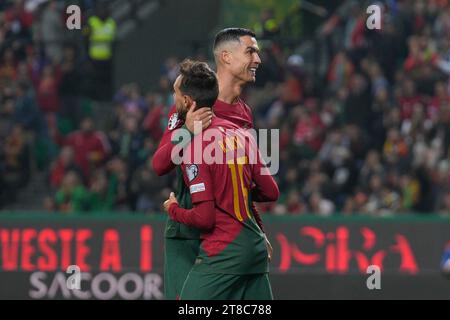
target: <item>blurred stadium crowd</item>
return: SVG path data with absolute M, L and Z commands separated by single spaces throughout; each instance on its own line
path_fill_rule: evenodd
M 280 171 L 276 177 L 282 194 L 279 203 L 260 206 L 260 210 L 276 214 L 356 215 L 386 215 L 410 212 L 450 214 L 450 4 L 445 0 L 383 0 L 382 30 L 368 30 L 366 7 L 362 2 L 346 1 L 334 12 L 329 14 L 312 38 L 318 53 L 311 59 L 298 47 L 286 48 L 274 25 L 260 30 L 261 59 L 263 63 L 257 72 L 257 83 L 245 91 L 244 99 L 253 109 L 256 128 L 280 128 Z M 167 114 L 172 104 L 172 84 L 178 74 L 177 63 L 185 57 L 170 57 L 162 64 L 160 81 L 151 90 L 144 90 L 135 84 L 125 84 L 114 94 L 99 97 L 91 90 L 96 78 L 87 49 L 89 41 L 71 38 L 64 26 L 64 13 L 56 1 L 46 2 L 29 12 L 18 2 L 0 9 L 0 207 L 13 203 L 17 194 L 38 172 L 45 174 L 48 197 L 39 204 L 41 208 L 59 212 L 122 211 L 157 212 L 173 186 L 173 176 L 157 177 L 149 164 L 167 123 Z M 98 100 L 108 101 L 110 113 L 100 115 L 94 111 Z M 267 11 L 261 19 L 271 19 Z

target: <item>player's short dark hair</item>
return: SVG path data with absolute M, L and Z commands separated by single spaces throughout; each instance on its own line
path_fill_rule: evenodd
M 219 91 L 217 78 L 215 72 L 204 62 L 195 61 L 187 59 L 180 64 L 180 73 L 182 76 L 180 86 L 180 91 L 184 94 L 189 96 L 197 103 L 197 108 L 204 107 L 212 107 L 217 99 Z
M 255 33 L 249 29 L 241 28 L 227 28 L 218 32 L 215 37 L 213 49 L 214 51 L 223 43 L 231 41 L 235 41 L 239 42 L 240 41 L 240 37 L 247 36 L 256 37 Z

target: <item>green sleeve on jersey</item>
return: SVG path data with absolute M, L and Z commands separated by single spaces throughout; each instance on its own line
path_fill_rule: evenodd
M 168 218 L 165 231 L 165 237 L 168 238 L 196 239 L 199 239 L 200 235 L 200 231 L 197 229 L 189 227 L 180 223 L 174 221 Z M 178 202 L 181 207 L 185 209 L 191 209 L 192 205 L 190 192 L 188 186 L 185 185 L 181 168 L 181 165 L 176 167 L 177 182 L 177 186 L 175 194 Z

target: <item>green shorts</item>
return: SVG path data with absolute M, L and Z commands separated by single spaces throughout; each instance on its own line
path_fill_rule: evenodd
M 167 299 L 174 300 L 179 298 L 185 281 L 195 262 L 197 255 L 199 254 L 200 240 L 195 240 L 175 238 L 165 238 L 165 249 L 164 278 L 164 282 L 165 298 Z
M 269 278 L 267 273 L 261 274 L 250 274 L 238 275 L 214 273 L 209 273 L 197 272 L 194 267 L 188 276 L 181 292 L 181 300 L 273 300 L 273 296 Z

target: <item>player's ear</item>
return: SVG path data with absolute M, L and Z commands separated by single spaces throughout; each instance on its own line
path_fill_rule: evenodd
M 192 108 L 196 106 L 195 105 L 193 102 L 194 102 L 190 96 L 185 95 L 184 97 L 185 101 L 184 100 L 186 110 L 189 111 L 191 111 L 191 107 Z M 192 110 L 193 111 L 194 111 L 196 110 Z
M 221 60 L 222 60 L 224 64 L 230 64 L 231 62 L 231 58 L 232 54 L 231 51 L 227 51 L 225 50 L 221 52 Z

